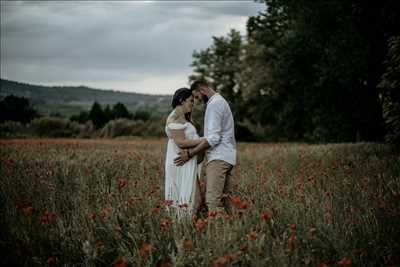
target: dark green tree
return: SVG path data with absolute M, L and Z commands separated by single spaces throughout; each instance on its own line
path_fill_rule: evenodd
M 82 124 L 86 123 L 89 119 L 89 113 L 86 111 L 82 111 L 78 114 L 80 115 L 74 115 L 70 117 L 71 122 L 72 121 L 75 121 Z
M 102 127 L 107 123 L 107 119 L 102 108 L 100 104 L 96 101 L 92 106 L 88 116 L 89 120 L 91 120 L 96 129 L 98 129 Z
M 28 98 L 15 96 L 13 95 L 9 95 L 0 100 L 0 123 L 7 121 L 17 121 L 23 123 L 28 123 L 33 119 L 39 117 L 38 113 L 32 106 Z
M 109 107 L 111 106 L 107 104 L 105 108 L 104 107 L 104 112 L 107 122 L 114 119 L 115 118 L 113 110 Z
M 128 110 L 125 105 L 119 102 L 113 106 L 112 112 L 113 118 L 125 118 L 129 119 L 132 118 L 132 115 Z
M 383 108 L 383 117 L 385 121 L 387 129 L 386 140 L 392 143 L 400 143 L 400 36 L 391 38 L 389 45 L 389 50 L 386 62 L 385 61 L 386 68 L 386 72 L 383 74 L 381 83 L 379 85 L 382 91 L 381 96 Z

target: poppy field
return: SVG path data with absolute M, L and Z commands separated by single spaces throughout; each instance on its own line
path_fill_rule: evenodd
M 233 172 L 235 191 L 226 196 L 235 208 L 232 214 L 214 214 L 204 210 L 198 214 L 177 218 L 170 202 L 164 200 L 164 164 L 166 140 L 21 139 L 17 140 L 0 140 L 0 211 L 2 266 L 223 266 L 400 266 L 400 153 L 389 145 L 369 143 L 312 145 L 296 144 L 238 143 L 238 163 Z M 207 182 L 202 176 L 202 187 Z M 186 205 L 179 208 L 185 211 Z

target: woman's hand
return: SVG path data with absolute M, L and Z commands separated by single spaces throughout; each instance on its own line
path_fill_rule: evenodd
M 181 150 L 178 154 L 179 156 L 178 157 L 174 159 L 174 163 L 178 166 L 182 166 L 190 159 L 189 156 L 189 150 L 185 149 L 186 150 Z

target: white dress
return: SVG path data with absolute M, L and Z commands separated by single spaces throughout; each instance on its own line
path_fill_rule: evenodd
M 174 159 L 178 156 L 179 148 L 175 143 L 171 135 L 171 130 L 184 130 L 186 140 L 187 139 L 198 139 L 199 137 L 195 128 L 191 123 L 187 122 L 183 124 L 179 123 L 171 123 L 167 124 L 165 129 L 168 139 L 165 167 L 165 200 L 172 200 L 172 206 L 181 210 L 190 213 L 193 211 L 195 198 L 196 184 L 197 186 L 196 180 L 200 167 L 197 163 L 197 155 L 194 156 L 182 166 L 176 166 L 174 163 Z

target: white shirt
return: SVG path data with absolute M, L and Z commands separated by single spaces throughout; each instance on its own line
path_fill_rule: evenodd
M 217 160 L 222 160 L 232 165 L 236 165 L 236 143 L 234 131 L 234 122 L 232 113 L 228 103 L 220 94 L 216 93 L 208 100 L 205 113 L 204 130 L 204 135 L 211 147 L 207 151 L 207 157 L 208 161 Z

